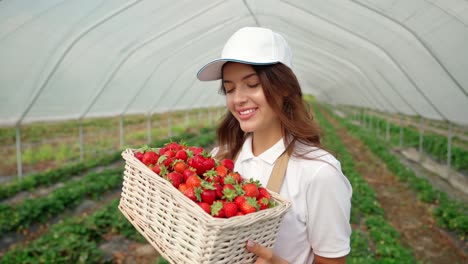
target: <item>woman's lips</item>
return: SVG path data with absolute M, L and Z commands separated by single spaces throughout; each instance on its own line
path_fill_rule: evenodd
M 257 109 L 258 108 L 249 108 L 251 109 L 246 109 L 238 112 L 239 119 L 244 120 L 250 119 L 256 113 Z

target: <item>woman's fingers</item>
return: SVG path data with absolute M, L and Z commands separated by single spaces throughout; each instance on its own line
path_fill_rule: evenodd
M 247 249 L 248 251 L 253 253 L 258 257 L 268 262 L 272 260 L 273 258 L 273 252 L 271 249 L 264 247 L 259 244 L 252 241 L 253 240 L 248 240 L 247 245 Z

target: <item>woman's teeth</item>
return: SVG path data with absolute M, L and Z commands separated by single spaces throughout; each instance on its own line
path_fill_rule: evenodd
M 250 109 L 248 110 L 247 110 L 240 112 L 241 115 L 245 115 L 255 112 L 255 109 Z

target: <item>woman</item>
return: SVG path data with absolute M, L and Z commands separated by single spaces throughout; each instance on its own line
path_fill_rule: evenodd
M 225 45 L 220 59 L 208 63 L 198 73 L 198 78 L 203 81 L 222 79 L 221 93 L 225 94 L 227 107 L 229 111 L 217 131 L 219 147 L 215 151 L 217 157 L 235 159 L 235 169 L 245 177 L 259 180 L 262 185 L 266 186 L 276 160 L 286 150 L 293 150 L 279 194 L 292 203 L 292 207 L 284 217 L 274 248 L 270 249 L 251 241 L 247 241 L 247 249 L 258 256 L 257 263 L 345 263 L 346 256 L 350 251 L 349 243 L 351 232 L 349 221 L 352 189 L 350 183 L 341 171 L 340 164 L 333 156 L 321 148 L 319 130 L 314 121 L 303 100 L 300 86 L 292 70 L 291 59 L 292 55 L 287 43 L 282 36 L 266 28 L 249 27 L 241 29 L 234 33 Z

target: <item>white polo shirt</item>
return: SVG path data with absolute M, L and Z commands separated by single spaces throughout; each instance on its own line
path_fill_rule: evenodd
M 317 159 L 311 160 L 290 157 L 285 177 L 280 190 L 280 195 L 292 203 L 292 207 L 285 216 L 279 230 L 278 237 L 274 247 L 274 252 L 289 262 L 298 264 L 313 263 L 314 253 L 323 257 L 333 258 L 345 256 L 350 252 L 350 237 L 351 233 L 350 218 L 352 188 L 347 178 L 343 175 L 339 161 L 326 151 L 314 147 L 312 152 L 306 155 Z M 235 169 L 245 178 L 259 180 L 262 186 L 266 186 L 275 162 L 285 149 L 283 138 L 269 149 L 257 157 L 252 154 L 252 139 L 250 135 L 245 142 L 235 164 Z M 304 144 L 295 142 L 295 151 L 302 152 L 306 149 L 312 149 Z

